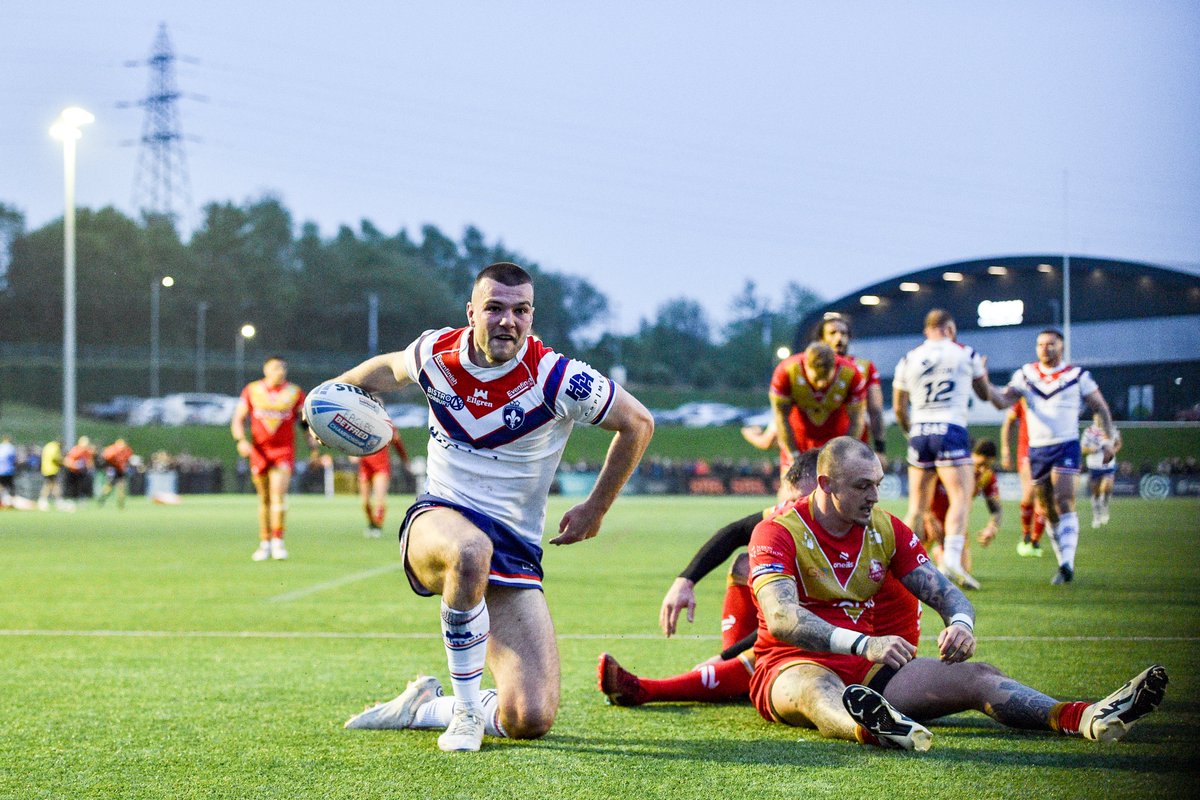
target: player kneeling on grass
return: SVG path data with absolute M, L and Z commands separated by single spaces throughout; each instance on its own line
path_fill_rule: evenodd
M 883 474 L 876 456 L 863 443 L 843 436 L 824 446 L 818 460 L 818 489 L 787 514 L 757 524 L 750 541 L 750 573 L 760 625 L 749 695 L 764 718 L 792 725 L 816 727 L 824 736 L 905 749 L 928 750 L 933 734 L 918 722 L 972 709 L 1014 728 L 1053 730 L 1100 740 L 1118 739 L 1162 701 L 1167 681 L 1166 670 L 1153 665 L 1099 703 L 1060 702 L 1013 680 L 990 664 L 968 661 L 975 651 L 974 610 L 964 594 L 932 566 L 917 536 L 895 516 L 875 507 Z M 941 615 L 947 627 L 938 636 L 939 658 L 915 658 L 915 646 L 900 636 L 872 635 L 891 626 L 888 620 L 877 620 L 873 598 L 890 570 L 917 597 Z
M 485 268 L 476 278 L 467 311 L 468 327 L 427 331 L 403 351 L 370 359 L 337 379 L 377 393 L 419 383 L 431 406 L 426 491 L 408 511 L 401 529 L 401 557 L 412 589 L 422 596 L 441 594 L 441 626 L 454 697 L 443 697 L 438 679 L 418 676 L 398 698 L 371 708 L 346 722 L 348 728 L 446 728 L 437 743 L 445 751 L 477 751 L 485 733 L 516 738 L 537 738 L 549 731 L 558 709 L 561 672 L 552 621 L 541 587 L 541 542 L 549 490 L 573 424 L 593 424 L 615 433 L 599 476 L 587 499 L 564 513 L 552 544 L 569 544 L 596 537 L 604 517 L 641 457 L 654 429 L 651 415 L 637 400 L 588 365 L 555 353 L 532 336 L 534 287 L 528 272 L 506 261 Z M 485 665 L 496 682 L 496 691 L 480 690 Z

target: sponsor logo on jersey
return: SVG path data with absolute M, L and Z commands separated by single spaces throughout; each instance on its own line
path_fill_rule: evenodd
M 426 391 L 427 396 L 431 401 L 454 410 L 462 410 L 465 404 L 462 398 L 453 394 L 447 393 L 430 386 Z
M 507 395 L 510 400 L 513 399 L 536 385 L 532 379 L 526 379 L 513 389 L 508 390 Z
M 568 382 L 567 395 L 573 399 L 581 402 L 587 398 L 591 394 L 593 386 L 593 377 L 586 373 L 577 373 L 570 378 Z
M 512 430 L 516 430 L 521 427 L 525 419 L 525 412 L 518 404 L 512 403 L 504 408 L 502 414 L 502 418 L 506 426 Z
M 494 405 L 488 398 L 488 390 L 476 388 L 470 397 L 466 398 L 466 402 L 470 404 L 488 407 L 493 407 Z
M 433 361 L 443 376 L 451 386 L 457 385 L 457 379 L 452 373 L 448 366 L 444 363 L 442 354 L 434 355 Z
M 783 554 L 778 549 L 768 545 L 754 545 L 749 548 L 749 553 L 751 557 L 764 556 L 769 556 L 778 558 L 782 558 Z

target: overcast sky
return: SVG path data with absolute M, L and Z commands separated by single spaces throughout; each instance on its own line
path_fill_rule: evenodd
M 747 278 L 766 292 L 792 279 L 831 299 L 889 276 L 948 261 L 1013 253 L 1079 253 L 1200 267 L 1200 2 L 1174 2 L 763 2 L 315 2 L 11 0 L 0 7 L 0 201 L 21 209 L 34 229 L 62 214 L 61 148 L 46 132 L 62 107 L 77 103 L 97 115 L 79 148 L 78 204 L 132 209 L 142 109 L 117 107 L 146 95 L 150 70 L 124 64 L 148 57 L 160 22 L 165 22 L 177 55 L 180 118 L 194 205 L 277 193 L 299 222 L 314 220 L 325 236 L 367 218 L 389 235 L 431 223 L 456 239 L 468 223 L 549 269 L 586 276 L 613 301 L 612 328 L 627 331 L 671 297 L 692 296 L 718 324 Z

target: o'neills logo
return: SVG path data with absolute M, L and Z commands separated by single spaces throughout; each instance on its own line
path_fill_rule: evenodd
M 532 379 L 526 379 L 517 386 L 507 392 L 508 399 L 512 399 L 534 387 L 535 383 Z
M 442 355 L 438 355 L 434 356 L 434 361 L 439 370 L 451 386 L 457 385 L 457 380 L 454 376 L 449 368 L 444 363 Z
M 461 397 L 441 391 L 433 387 L 429 387 L 425 392 L 430 401 L 447 407 L 453 410 L 460 410 L 464 408 L 465 404 Z

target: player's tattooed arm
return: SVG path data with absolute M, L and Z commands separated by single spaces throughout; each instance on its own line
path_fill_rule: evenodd
M 971 620 L 975 619 L 974 608 L 962 591 L 956 587 L 930 563 L 926 562 L 900 580 L 910 592 L 920 600 L 936 610 L 947 624 L 957 614 L 967 614 Z
M 783 579 L 766 584 L 758 591 L 757 597 L 772 637 L 806 650 L 830 652 L 830 636 L 836 628 L 807 610 L 800 603 L 796 584 L 793 580 Z

